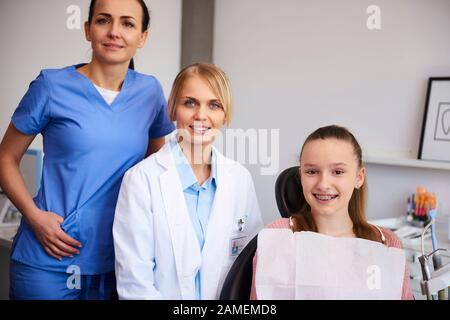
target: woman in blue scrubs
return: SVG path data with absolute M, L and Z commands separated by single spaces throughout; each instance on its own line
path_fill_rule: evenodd
M 93 56 L 90 63 L 43 71 L 30 85 L 14 114 L 0 146 L 0 185 L 9 198 L 24 216 L 13 244 L 10 269 L 10 298 L 15 299 L 111 299 L 116 297 L 112 227 L 114 212 L 121 182 L 125 171 L 162 146 L 165 136 L 175 129 L 165 113 L 166 102 L 160 84 L 154 77 L 141 74 L 129 68 L 136 50 L 144 45 L 148 34 L 149 16 L 148 10 L 143 0 L 98 0 L 91 2 L 88 21 L 85 25 L 86 39 L 92 43 Z M 41 187 L 34 200 L 27 191 L 19 169 L 20 159 L 38 133 L 43 135 L 44 160 Z

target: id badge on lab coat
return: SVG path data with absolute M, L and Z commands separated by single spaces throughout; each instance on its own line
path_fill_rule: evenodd
M 229 248 L 230 258 L 236 258 L 242 251 L 247 243 L 248 233 L 247 235 L 245 226 L 246 222 L 246 216 L 238 219 L 237 220 L 236 224 L 233 228 L 233 232 L 231 237 L 230 240 Z

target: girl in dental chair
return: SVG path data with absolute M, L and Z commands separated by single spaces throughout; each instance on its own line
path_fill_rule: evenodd
M 367 245 L 374 245 L 373 241 L 383 244 L 388 247 L 402 248 L 400 241 L 392 231 L 379 228 L 368 223 L 366 219 L 365 208 L 367 193 L 367 187 L 365 181 L 365 169 L 362 163 L 362 153 L 361 148 L 354 136 L 345 128 L 333 125 L 317 129 L 307 138 L 301 150 L 299 173 L 303 194 L 299 194 L 303 204 L 298 213 L 294 214 L 289 218 L 284 218 L 274 221 L 266 227 L 271 233 L 277 229 L 290 229 L 294 232 L 310 231 L 301 235 L 321 236 L 327 241 L 332 241 L 336 243 L 347 238 L 358 238 L 371 241 L 361 241 Z M 258 283 L 261 274 L 266 279 L 271 270 L 277 270 L 276 274 L 284 274 L 284 269 L 289 270 L 285 263 L 276 262 L 269 268 L 257 265 L 258 255 L 261 265 L 263 260 L 262 252 L 259 247 L 253 261 L 253 277 L 251 299 L 257 299 L 259 295 Z M 401 299 L 413 299 L 409 281 L 409 275 L 405 264 L 404 271 L 402 261 L 399 269 L 398 294 L 400 298 L 401 278 L 403 274 L 403 282 L 401 290 Z M 322 261 L 327 261 L 334 253 L 326 250 L 325 256 L 321 257 Z M 325 283 L 321 292 L 329 292 L 330 285 Z M 330 298 L 330 294 L 325 296 L 314 295 L 316 299 Z M 338 294 L 335 298 L 331 294 L 331 299 L 341 298 L 346 295 Z M 334 272 L 316 267 L 321 272 L 327 273 Z M 376 249 L 385 249 L 375 244 Z M 258 243 L 262 248 L 262 243 L 258 237 Z M 274 254 L 279 250 L 269 251 Z M 289 251 L 286 256 L 291 256 Z M 272 261 L 276 260 L 272 255 Z M 296 250 L 297 256 L 300 251 Z

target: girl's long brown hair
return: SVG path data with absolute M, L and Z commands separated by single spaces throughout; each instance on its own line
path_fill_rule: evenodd
M 375 227 L 370 225 L 367 221 L 366 214 L 367 190 L 366 178 L 363 184 L 359 189 L 355 188 L 349 203 L 348 211 L 353 224 L 353 231 L 356 237 L 379 242 L 382 242 L 380 233 Z M 362 160 L 362 151 L 360 146 L 353 134 L 346 128 L 335 125 L 330 126 L 322 127 L 310 134 L 303 144 L 300 156 L 300 160 L 304 147 L 308 142 L 321 139 L 323 140 L 332 138 L 348 142 L 352 145 L 357 160 L 359 169 L 363 167 Z M 300 194 L 302 206 L 297 213 L 291 215 L 294 221 L 294 231 L 308 231 L 319 232 L 311 213 L 311 208 L 304 198 L 303 191 Z

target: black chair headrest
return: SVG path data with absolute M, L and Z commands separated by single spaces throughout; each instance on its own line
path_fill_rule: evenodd
M 282 217 L 287 218 L 299 210 L 304 202 L 304 198 L 299 175 L 299 166 L 295 166 L 286 169 L 280 173 L 276 181 L 275 186 L 275 193 L 278 209 Z

